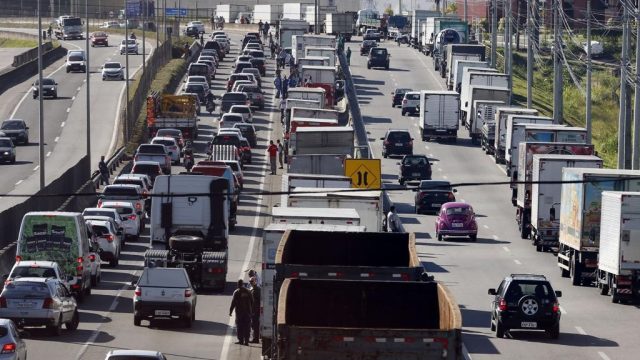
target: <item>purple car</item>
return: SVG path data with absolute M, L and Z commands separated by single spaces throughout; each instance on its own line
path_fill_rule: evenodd
M 437 219 L 436 220 L 436 234 L 438 241 L 442 241 L 443 236 L 468 236 L 472 242 L 477 240 L 477 225 L 473 209 L 469 204 L 461 202 L 448 202 L 442 205 Z

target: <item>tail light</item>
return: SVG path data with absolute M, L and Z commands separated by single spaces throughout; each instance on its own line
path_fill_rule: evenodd
M 22 259 L 22 257 L 18 255 L 18 256 L 15 257 L 16 262 L 20 262 Z
M 558 313 L 560 310 L 560 306 L 558 302 L 555 302 L 553 305 L 552 310 L 554 313 Z
M 383 144 L 386 146 L 389 145 L 389 141 L 387 140 L 385 140 Z
M 96 258 L 95 254 L 91 254 L 90 253 L 89 258 L 91 262 L 95 262 Z
M 140 287 L 136 287 L 135 292 L 134 290 L 134 295 L 139 297 L 140 295 L 141 297 L 141 291 Z
M 7 308 L 7 302 L 5 297 L 0 297 L 0 308 Z
M 77 259 L 77 263 L 76 270 L 78 274 L 80 276 L 84 269 L 83 264 L 84 260 L 83 257 L 78 257 Z
M 103 237 L 109 242 L 113 242 L 114 239 L 112 235 L 110 235 L 110 234 Z
M 135 221 L 137 217 L 135 214 L 133 214 L 127 217 L 129 218 L 127 219 Z
M 98 208 L 101 208 L 102 206 L 102 199 L 99 199 L 97 205 Z
M 17 347 L 15 343 L 6 343 L 8 344 L 4 344 L 0 353 L 4 354 L 15 353 Z
M 506 311 L 507 309 L 507 304 L 505 299 L 501 299 L 499 303 L 499 310 L 502 311 Z
M 192 290 L 188 289 L 185 289 L 184 296 L 186 298 L 188 298 L 192 296 Z
M 220 274 L 224 273 L 224 269 L 222 268 L 209 268 L 207 271 L 212 274 Z
M 43 302 L 42 308 L 45 309 L 51 309 L 53 305 L 53 299 L 51 298 L 45 298 Z

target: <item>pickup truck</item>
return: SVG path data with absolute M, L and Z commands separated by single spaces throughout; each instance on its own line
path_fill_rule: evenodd
M 164 145 L 154 144 L 141 144 L 136 151 L 134 158 L 134 162 L 143 161 L 154 161 L 158 163 L 162 169 L 164 174 L 170 174 L 172 161 L 171 156 L 167 151 Z

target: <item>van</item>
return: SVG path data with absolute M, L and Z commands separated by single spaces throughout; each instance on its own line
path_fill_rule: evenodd
M 23 217 L 17 242 L 16 255 L 16 262 L 27 260 L 54 261 L 58 263 L 63 271 L 68 277 L 68 284 L 71 290 L 80 301 L 91 292 L 91 263 L 90 254 L 92 250 L 90 246 L 90 231 L 81 213 L 49 211 L 51 212 L 28 212 Z
M 81 50 L 73 50 L 67 52 L 65 67 L 66 65 L 66 72 L 69 73 L 72 71 L 78 71 L 86 73 L 87 69 L 85 51 Z

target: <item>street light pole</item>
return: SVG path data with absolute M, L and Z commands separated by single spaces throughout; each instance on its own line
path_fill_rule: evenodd
M 91 162 L 91 121 L 90 102 L 91 98 L 90 93 L 90 61 L 89 26 L 89 21 L 88 4 L 89 0 L 85 0 L 86 33 L 86 148 L 88 161 Z
M 125 12 L 124 10 L 125 27 L 125 79 L 126 83 L 125 84 L 126 91 L 125 106 L 125 142 L 129 139 L 130 126 L 129 121 L 129 107 L 128 109 L 129 101 L 129 67 L 128 44 L 129 35 L 128 32 L 129 31 L 128 24 L 128 17 L 126 5 L 126 0 L 125 1 Z
M 45 140 L 44 135 L 44 121 L 43 84 L 43 75 L 42 71 L 43 69 L 42 36 L 42 21 L 40 0 L 37 4 L 38 22 L 38 88 L 39 110 L 39 174 L 40 190 L 44 189 L 45 185 L 45 165 L 44 144 Z

